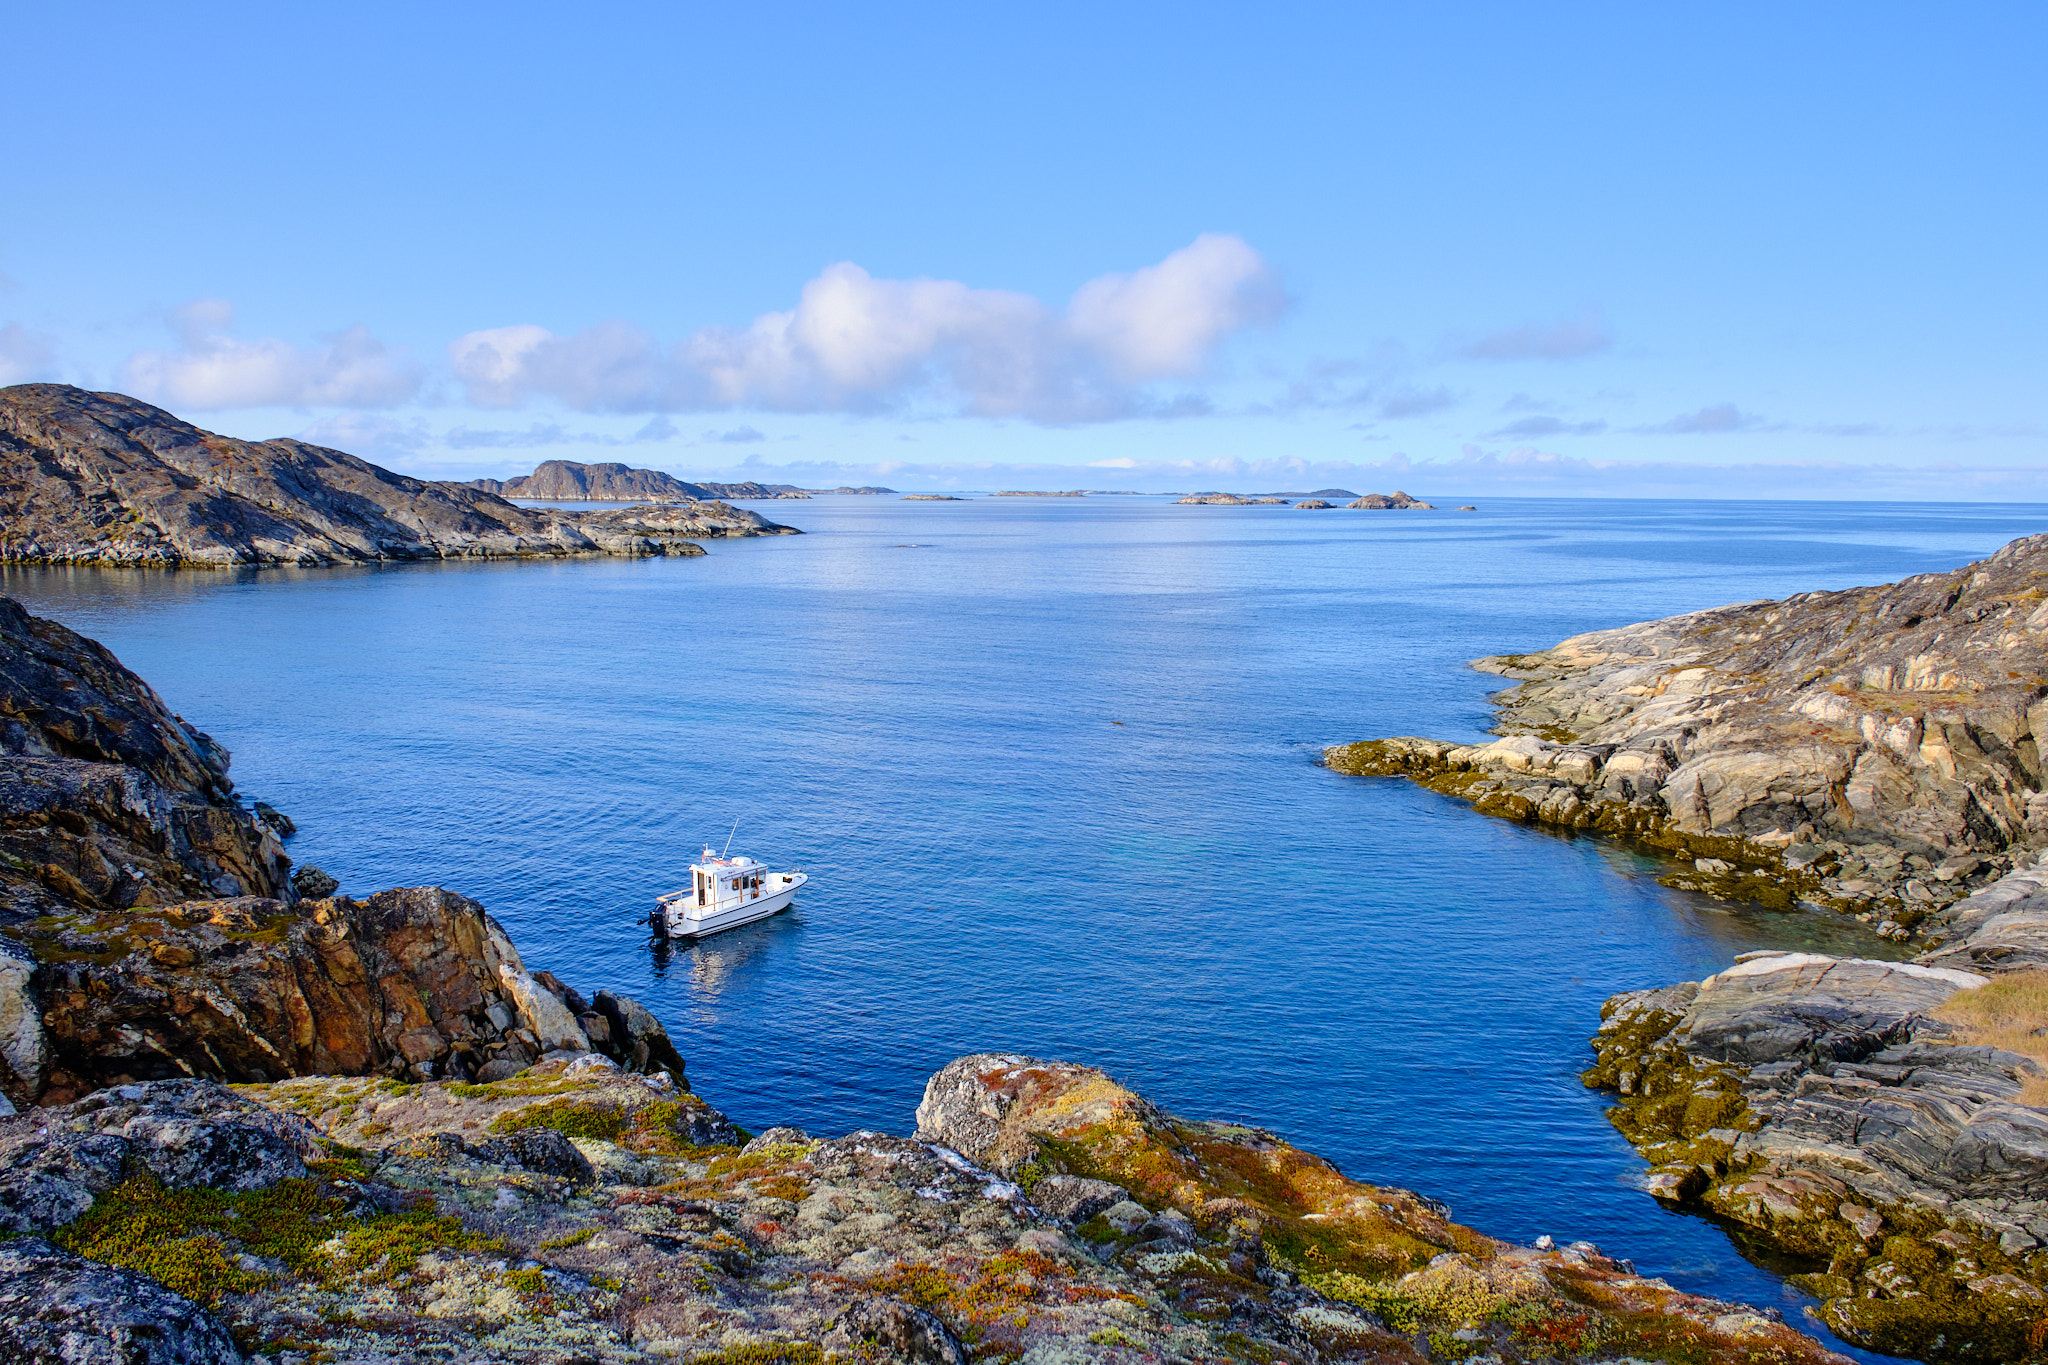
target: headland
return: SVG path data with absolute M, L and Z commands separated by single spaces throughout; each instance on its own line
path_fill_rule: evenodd
M 800 533 L 721 502 L 679 504 L 640 515 L 521 507 L 473 485 L 412 479 L 342 452 L 291 439 L 250 442 L 211 433 L 132 398 L 53 384 L 26 384 L 0 389 L 0 563 L 96 565 L 106 567 L 191 568 L 342 565 L 416 560 L 702 555 L 698 539 Z

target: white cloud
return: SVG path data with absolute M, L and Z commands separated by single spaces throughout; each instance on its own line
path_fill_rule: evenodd
M 1286 302 L 1270 266 L 1239 237 L 1209 234 L 1144 270 L 1090 280 L 1060 314 L 1022 293 L 974 288 L 956 281 L 877 279 L 852 262 L 833 265 L 805 284 L 794 309 L 761 315 L 745 328 L 707 327 L 666 349 L 634 324 L 613 320 L 564 337 L 528 323 L 470 333 L 451 344 L 451 363 L 474 403 L 505 408 L 544 395 L 585 411 L 679 411 L 742 408 L 795 412 L 880 410 L 922 404 L 969 414 L 1057 423 L 1195 410 L 1186 397 L 1161 399 L 1143 386 L 1203 374 L 1228 336 L 1276 317 Z
M 177 310 L 170 319 L 180 338 L 176 350 L 143 350 L 131 355 L 120 371 L 120 387 L 144 399 L 178 409 L 216 410 L 247 407 L 392 407 L 410 400 L 420 390 L 421 369 L 402 353 L 394 353 L 359 323 L 334 335 L 321 347 L 309 350 L 278 338 L 246 340 L 233 336 L 234 310 L 226 300 L 200 299 Z
M 1251 325 L 1274 322 L 1288 302 L 1276 278 L 1259 254 L 1238 236 L 1204 234 L 1158 263 L 1126 275 L 1105 275 L 1084 285 L 1069 303 L 1068 322 L 1075 335 L 1101 355 L 1119 377 L 1131 382 L 1193 377 L 1202 371 L 1215 347 L 1228 336 Z
M 1550 324 L 1531 324 L 1505 329 L 1481 336 L 1455 348 L 1458 355 L 1468 359 L 1499 361 L 1574 359 L 1597 353 L 1612 345 L 1612 335 L 1599 311 L 1590 311 L 1580 317 Z
M 9 323 L 0 327 L 0 385 L 55 379 L 55 343 L 46 336 L 29 330 L 18 323 Z

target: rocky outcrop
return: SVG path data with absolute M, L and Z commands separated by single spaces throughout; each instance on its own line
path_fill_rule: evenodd
M 516 1073 L 548 1053 L 600 1051 L 641 1070 L 681 1070 L 681 1060 L 654 1016 L 632 1001 L 601 991 L 594 1007 L 565 986 L 553 991 L 529 973 L 509 938 L 477 903 L 437 887 L 388 890 L 359 901 L 340 896 L 294 903 L 239 897 L 117 912 L 49 916 L 12 931 L 35 960 L 34 990 L 45 1011 L 45 1104 L 111 1085 L 182 1075 L 251 1083 L 304 1074 L 385 1075 L 407 1079 L 497 1077 Z
M 967 500 L 954 495 L 942 494 L 911 494 L 903 496 L 900 500 L 911 501 L 960 501 Z
M 1366 494 L 1347 504 L 1347 508 L 1369 510 L 1435 510 L 1434 505 L 1397 490 L 1391 494 Z
M 334 881 L 306 867 L 295 878 L 278 838 L 292 823 L 268 806 L 260 818 L 240 806 L 228 776 L 227 750 L 168 711 L 156 693 L 100 646 L 0 598 L 0 1064 L 0 1104 L 60 1103 L 105 1086 L 174 1076 L 245 1082 L 312 1073 L 471 1077 L 515 1073 L 548 1052 L 598 1050 L 638 1070 L 681 1069 L 681 1060 L 656 1019 L 634 1002 L 601 990 L 593 1004 L 555 979 L 532 977 L 504 932 L 475 902 L 434 887 L 391 890 L 360 900 L 334 895 Z M 302 899 L 294 884 L 326 894 Z
M 1499 815 L 1634 837 L 1676 853 L 1692 865 L 1666 879 L 1675 885 L 1787 905 L 1801 900 L 1858 914 L 1901 938 L 1933 912 L 2034 858 L 2048 838 L 2048 804 L 2034 727 L 2048 724 L 2048 606 L 2038 581 L 2048 573 L 2048 535 L 2016 541 L 1982 562 L 1885 586 L 1743 604 L 1577 637 L 1541 653 L 1480 659 L 1474 666 L 1523 681 L 1497 698 L 1499 742 L 1466 746 L 1405 737 L 1332 748 L 1325 760 L 1340 772 L 1405 775 Z
M 770 522 L 751 511 L 733 507 L 721 501 L 624 507 L 580 514 L 579 529 L 608 553 L 623 555 L 665 555 L 703 552 L 691 539 L 802 534 L 794 528 Z
M 120 915 L 201 897 L 258 895 L 291 901 L 290 862 L 274 830 L 241 807 L 228 774 L 229 753 L 169 710 L 155 692 L 100 646 L 55 623 L 31 616 L 10 599 L 0 598 L 0 1102 L 23 1104 L 42 1092 L 52 1060 L 38 984 L 39 961 L 17 936 L 25 926 L 66 915 Z
M 528 497 L 561 501 L 656 501 L 678 497 L 692 501 L 719 499 L 774 497 L 810 497 L 792 483 L 692 483 L 655 469 L 637 469 L 616 463 L 583 466 L 570 460 L 545 460 L 532 473 L 513 479 L 470 479 L 469 486 L 505 497 Z
M 571 501 L 730 500 L 803 499 L 811 495 L 792 485 L 763 485 L 755 482 L 723 483 L 683 481 L 659 470 L 637 469 L 615 462 L 585 464 L 551 459 L 540 464 L 532 474 L 507 480 L 475 479 L 468 485 L 506 498 Z
M 592 534 L 580 529 L 586 514 L 520 507 L 475 486 L 411 479 L 339 451 L 288 439 L 253 442 L 212 434 L 132 398 L 47 383 L 0 388 L 0 563 L 68 563 L 169 568 L 339 564 L 396 560 L 686 553 L 672 537 L 620 535 L 602 522 Z
M 2048 1314 L 2048 1110 L 2028 1100 L 2048 1071 L 2028 1056 L 1976 1043 L 1945 1012 L 1961 995 L 1989 988 L 1984 971 L 2038 972 L 2048 916 L 2047 876 L 2026 871 L 1956 905 L 1929 927 L 1941 945 L 1912 964 L 1755 952 L 1705 981 L 1628 993 L 1607 1002 L 1587 1083 L 1617 1092 L 1612 1121 L 1653 1162 L 1648 1188 L 1661 1199 L 1704 1207 L 1814 1267 L 1802 1283 L 1825 1300 L 1824 1317 L 1845 1338 L 1877 1350 L 1926 1358 L 1989 1361 L 2029 1360 L 2039 1348 L 2034 1325 Z
M 58 624 L 31 616 L 10 599 L 0 598 L 0 924 L 69 904 L 112 908 L 213 894 L 284 894 L 289 863 L 276 836 L 241 808 L 235 798 L 227 750 L 168 710 L 159 696 L 102 647 Z
M 77 1103 L 0 1119 L 0 1233 L 43 1232 L 68 1224 L 88 1211 L 96 1199 L 140 1171 L 161 1188 L 249 1191 L 308 1175 L 307 1161 L 322 1154 L 314 1131 L 298 1118 L 243 1098 L 217 1084 L 204 1081 L 175 1081 L 113 1087 Z
M 7 1360 L 72 1365 L 243 1365 L 244 1358 L 227 1330 L 210 1312 L 145 1275 L 71 1255 L 36 1237 L 0 1241 L 0 1320 L 7 1332 Z
M 0 1330 L 33 1360 L 63 1360 L 35 1323 L 91 1320 L 117 1301 L 180 1332 L 196 1360 L 228 1333 L 247 1351 L 295 1362 L 313 1359 L 757 1363 L 865 1360 L 961 1365 L 968 1360 L 1402 1362 L 1666 1359 L 1843 1365 L 1769 1313 L 1682 1295 L 1585 1245 L 1538 1250 L 1499 1242 L 1447 1221 L 1439 1205 L 1408 1192 L 1360 1184 L 1262 1130 L 1171 1119 L 1092 1069 L 1005 1055 L 964 1059 L 935 1079 L 919 1116 L 936 1131 L 980 1135 L 1005 1172 L 938 1142 L 863 1130 L 827 1142 L 784 1127 L 750 1139 L 664 1075 L 635 1077 L 591 1056 L 544 1061 L 515 1079 L 479 1084 L 302 1077 L 228 1093 L 201 1081 L 132 1086 L 120 1112 L 191 1110 L 195 1130 L 259 1112 L 315 1149 L 264 1179 L 199 1165 L 166 1179 L 149 1164 L 169 1133 L 78 1105 L 0 1123 L 0 1171 L 13 1153 L 120 1140 L 126 1152 L 85 1177 L 37 1157 L 75 1197 L 41 1202 L 18 1239 L 0 1244 Z M 988 1106 L 972 1090 L 984 1074 L 1006 1095 L 995 1132 L 977 1127 Z
M 1293 504 L 1296 510 L 1329 510 L 1334 506 L 1331 502 L 1318 498 L 1309 498 Z

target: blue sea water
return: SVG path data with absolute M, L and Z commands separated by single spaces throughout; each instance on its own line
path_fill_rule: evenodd
M 1657 886 L 1658 863 L 1623 847 L 1501 823 L 1401 781 L 1345 778 L 1316 766 L 1322 745 L 1389 734 L 1481 737 L 1498 680 L 1463 666 L 1472 656 L 1542 647 L 1573 633 L 1711 605 L 1950 568 L 2048 526 L 2048 507 L 1510 500 L 1462 514 L 1175 506 L 1157 497 L 938 502 L 842 497 L 761 506 L 809 535 L 711 544 L 708 558 L 184 574 L 17 569 L 3 590 L 111 646 L 179 711 L 233 749 L 239 788 L 299 821 L 293 856 L 335 873 L 350 892 L 437 882 L 481 900 L 508 926 L 532 967 L 637 996 L 667 1022 L 697 1088 L 744 1125 L 908 1131 L 925 1077 L 958 1054 L 1000 1048 L 1098 1064 L 1173 1111 L 1265 1125 L 1360 1177 L 1444 1198 L 1460 1220 L 1506 1238 L 1589 1239 L 1688 1289 L 1797 1311 L 1803 1301 L 1705 1219 L 1664 1210 L 1638 1188 L 1643 1167 L 1578 1080 L 1602 1000 L 1620 990 L 1701 977 L 1750 948 L 1806 946 L 1874 955 L 1880 943 L 1835 918 L 1731 906 Z M 793 912 L 689 948 L 652 945 L 643 918 L 705 842 L 722 843 L 736 819 L 735 849 L 813 875 Z

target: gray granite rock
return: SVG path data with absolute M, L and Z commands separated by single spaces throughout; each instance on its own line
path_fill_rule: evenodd
M 1474 667 L 1519 681 L 1497 697 L 1499 741 L 1467 746 L 1406 737 L 1332 748 L 1325 760 L 1340 772 L 1409 776 L 1501 816 L 1641 838 L 1677 853 L 1690 865 L 1667 876 L 1668 884 L 1791 907 L 1799 900 L 1865 915 L 1890 938 L 1903 938 L 1940 909 L 2030 860 L 2048 840 L 2048 803 L 2036 726 L 2048 728 L 2048 610 L 2034 583 L 2048 561 L 2048 535 L 2016 540 L 1984 561 L 1887 585 L 1740 604 L 1574 637 L 1543 651 L 1478 659 Z M 2048 931 L 2026 951 L 2048 958 Z
M 242 1365 L 243 1357 L 225 1327 L 210 1312 L 143 1275 L 70 1255 L 35 1237 L 0 1242 L 0 1359 L 42 1365 Z
M 1054 1218 L 1071 1225 L 1084 1223 L 1114 1206 L 1128 1200 L 1128 1191 L 1122 1187 L 1105 1181 L 1064 1174 L 1055 1174 L 1040 1179 L 1030 1190 L 1032 1201 Z
M 134 1169 L 145 1171 L 171 1189 L 253 1190 L 307 1174 L 306 1160 L 318 1154 L 317 1135 L 304 1121 L 245 1100 L 229 1089 L 209 1081 L 169 1081 L 104 1089 L 79 1102 L 0 1118 L 0 1229 L 17 1232 L 44 1231 L 69 1223 Z

